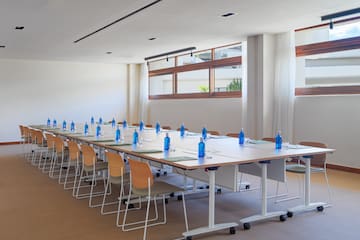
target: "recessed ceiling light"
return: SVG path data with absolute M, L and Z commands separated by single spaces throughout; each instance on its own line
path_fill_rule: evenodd
M 113 54 L 111 53 L 113 52 L 110 51 L 106 52 L 106 54 Z
M 7 46 L 3 45 L 0 45 L 0 48 L 5 48 Z
M 148 40 L 152 41 L 156 39 L 155 37 L 152 37 L 148 39 Z
M 232 16 L 235 14 L 230 12 L 228 13 L 224 13 L 226 14 L 220 15 L 223 17 L 227 17 Z
M 24 26 L 16 26 L 15 29 L 18 30 L 23 30 L 24 28 Z

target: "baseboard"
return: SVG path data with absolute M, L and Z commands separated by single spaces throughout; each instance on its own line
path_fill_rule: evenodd
M 327 165 L 326 163 L 328 169 L 340 170 L 342 171 L 354 173 L 360 174 L 360 170 L 359 168 L 355 168 L 344 166 L 332 164 L 327 163 Z
M 0 145 L 14 145 L 22 143 L 19 141 L 13 141 L 15 142 L 0 142 Z

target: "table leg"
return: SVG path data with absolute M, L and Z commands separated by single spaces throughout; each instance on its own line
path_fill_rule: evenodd
M 240 220 L 240 221 L 243 225 L 244 229 L 249 229 L 250 227 L 250 223 L 253 222 L 261 221 L 274 218 L 279 216 L 281 221 L 285 221 L 286 219 L 286 212 L 284 211 L 268 212 L 267 209 L 267 164 L 271 163 L 268 161 L 262 161 L 264 162 L 260 162 L 262 172 L 261 181 L 261 185 L 262 205 L 261 214 L 255 215 L 241 219 Z
M 311 191 L 311 158 L 309 157 L 304 157 L 303 159 L 305 162 L 306 169 L 305 173 L 305 177 L 304 182 L 305 180 L 304 199 L 304 204 L 291 208 L 288 209 L 288 216 L 292 218 L 293 213 L 307 211 L 315 210 L 315 209 L 319 211 L 323 211 L 324 207 L 327 204 L 323 202 L 317 202 L 311 203 L 310 199 Z
M 187 239 L 191 239 L 192 236 L 213 232 L 229 228 L 230 229 L 230 233 L 235 233 L 235 229 L 234 227 L 238 226 L 238 223 L 233 222 L 229 223 L 215 224 L 215 175 L 217 168 L 210 168 L 212 169 L 208 169 L 209 177 L 209 201 L 208 226 L 204 227 L 202 227 L 188 231 L 183 233 L 183 236 Z

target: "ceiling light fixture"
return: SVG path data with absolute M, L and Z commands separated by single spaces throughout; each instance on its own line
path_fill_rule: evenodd
M 78 42 L 87 38 L 109 27 L 121 21 L 125 20 L 125 19 L 134 15 L 156 4 L 162 1 L 163 0 L 156 0 L 132 12 L 104 26 L 82 37 L 74 41 L 73 43 L 78 43 Z
M 168 57 L 170 55 L 179 53 L 187 51 L 192 51 L 196 49 L 196 47 L 190 47 L 186 48 L 177 50 L 164 53 L 152 56 L 146 57 L 143 59 L 146 61 L 151 59 L 158 58 L 166 56 Z
M 229 17 L 234 15 L 234 13 L 230 12 L 228 13 L 226 13 L 220 16 L 224 17 Z
M 7 46 L 3 45 L 0 45 L 0 48 L 5 48 Z
M 354 8 L 349 10 L 338 12 L 335 13 L 322 16 L 321 17 L 321 21 L 323 21 L 330 20 L 329 24 L 329 28 L 332 29 L 333 29 L 334 25 L 333 20 L 334 19 L 347 16 L 349 15 L 358 14 L 360 13 L 360 8 Z
M 113 52 L 110 51 L 106 52 L 106 54 L 113 54 L 111 53 Z
M 24 26 L 16 26 L 15 29 L 18 30 L 23 30 L 24 28 Z
M 152 37 L 148 39 L 148 40 L 152 41 L 157 39 L 154 37 Z

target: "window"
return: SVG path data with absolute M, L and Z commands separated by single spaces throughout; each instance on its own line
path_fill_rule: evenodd
M 150 91 L 150 95 L 159 95 L 172 94 L 173 90 L 172 89 L 172 74 L 166 74 L 162 75 L 150 77 L 150 86 L 149 84 Z
M 335 23 L 333 29 L 330 29 L 328 25 L 309 28 L 304 30 L 300 30 L 296 32 L 296 53 L 297 57 L 296 62 L 296 95 L 312 95 L 335 94 L 360 94 L 360 22 L 357 18 L 355 21 L 343 21 L 340 23 Z
M 242 74 L 241 69 L 241 65 L 235 65 L 231 66 L 228 66 L 215 68 L 215 92 L 228 92 L 241 91 L 241 83 L 242 77 L 241 79 Z
M 241 66 L 242 62 L 241 53 L 241 44 L 235 44 L 181 55 L 173 56 L 170 64 L 170 58 L 149 62 L 149 99 L 190 98 L 234 97 L 241 97 L 241 87 L 242 75 Z
M 178 86 L 177 87 L 178 93 L 208 93 L 209 91 L 209 70 L 207 69 L 201 69 L 203 70 L 198 70 L 182 72 L 178 73 L 177 78 L 177 82 Z

